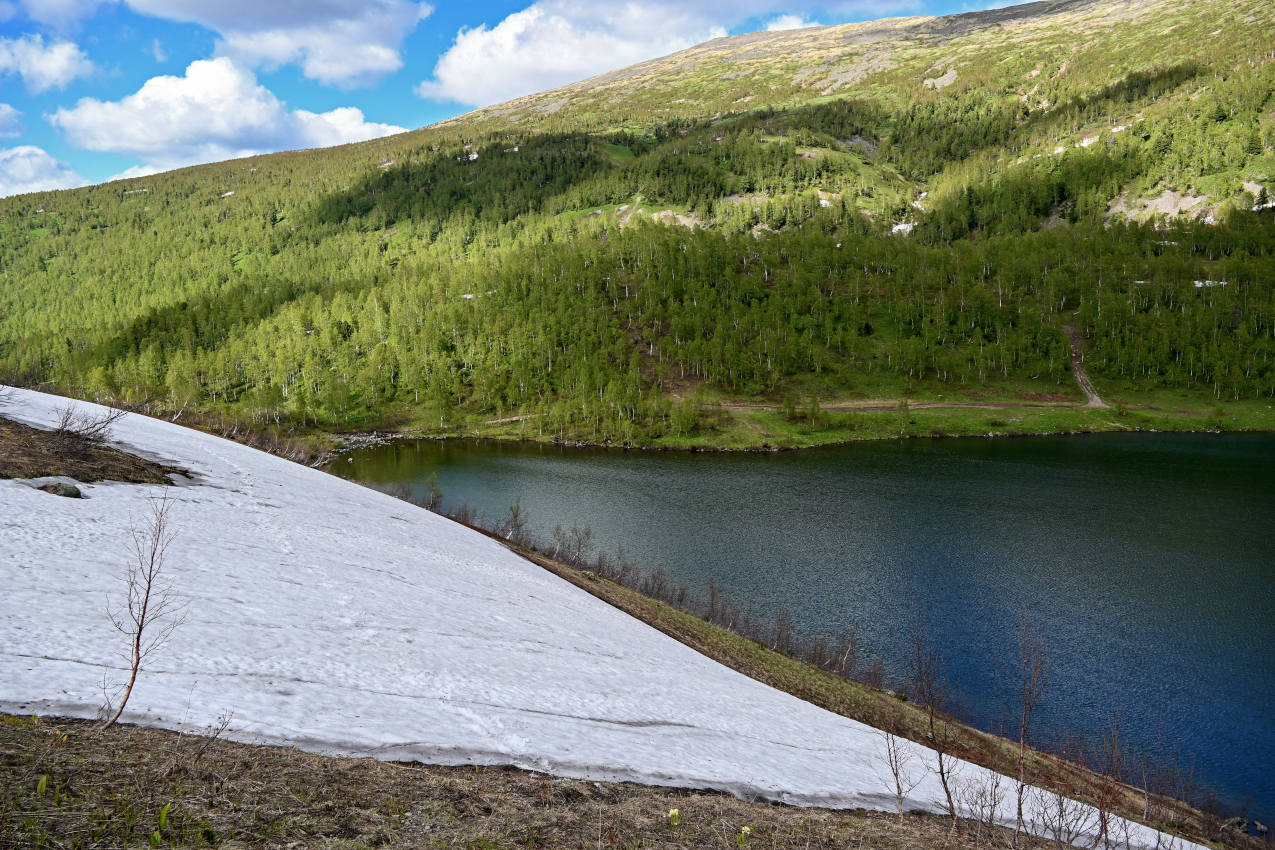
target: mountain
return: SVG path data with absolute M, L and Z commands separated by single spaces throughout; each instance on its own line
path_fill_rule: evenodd
M 190 409 L 260 427 L 332 430 L 389 427 L 653 445 L 792 445 L 865 436 L 1132 428 L 1272 427 L 1275 347 L 1275 101 L 1275 10 L 1262 1 L 1065 0 L 941 18 L 912 18 L 731 37 L 391 138 L 343 147 L 248 158 L 82 189 L 0 199 L 0 379 L 173 411 Z M 1088 403 L 1077 381 L 1087 373 L 1099 403 Z

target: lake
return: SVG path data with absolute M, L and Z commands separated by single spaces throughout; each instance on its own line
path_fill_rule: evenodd
M 333 472 L 381 488 L 404 482 L 423 495 L 434 473 L 450 508 L 465 502 L 495 520 L 518 498 L 536 535 L 547 538 L 555 523 L 591 525 L 597 541 L 702 592 L 713 578 L 734 601 L 759 614 L 786 607 L 801 632 L 834 635 L 850 624 L 858 629 L 862 656 L 881 656 L 892 674 L 903 675 L 908 623 L 918 611 L 925 617 L 966 716 L 991 732 L 1007 727 L 1001 670 L 1014 658 L 1016 624 L 1027 616 L 1049 643 L 1053 671 L 1036 719 L 1037 740 L 1044 745 L 1074 731 L 1091 737 L 1118 716 L 1126 744 L 1194 767 L 1196 780 L 1263 821 L 1275 811 L 1275 435 L 1096 434 L 1083 436 L 874 442 L 783 453 L 665 453 L 470 441 L 403 441 L 357 451 L 333 464 Z

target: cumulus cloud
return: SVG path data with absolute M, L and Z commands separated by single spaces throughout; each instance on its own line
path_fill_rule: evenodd
M 28 90 L 37 94 L 52 88 L 63 88 L 76 78 L 90 74 L 95 68 L 76 44 L 68 41 L 46 42 L 41 35 L 23 35 L 19 38 L 0 38 L 0 75 L 15 74 L 20 76 Z
M 401 50 L 404 39 L 433 9 L 429 4 L 404 0 L 367 0 L 357 3 L 340 0 L 126 0 L 135 11 L 160 18 L 198 24 L 219 33 L 218 54 L 231 57 L 248 66 L 273 68 L 288 64 L 299 64 L 305 76 L 323 83 L 344 86 L 365 85 L 402 67 Z
M 20 113 L 17 109 L 10 105 L 5 103 L 0 103 L 0 138 L 10 138 L 18 136 L 22 133 L 22 127 L 19 119 Z
M 164 169 L 285 149 L 322 146 L 366 140 L 405 131 L 401 127 L 367 121 L 360 109 L 345 107 L 321 113 L 290 109 L 271 92 L 257 82 L 255 76 L 226 57 L 192 62 L 183 76 L 157 76 L 147 81 L 138 91 L 116 102 L 84 98 L 71 108 L 60 108 L 48 118 L 78 148 L 135 155 L 151 166 Z
M 88 182 L 69 165 L 55 158 L 39 147 L 31 146 L 20 146 L 9 149 L 0 149 L 0 197 L 44 190 L 80 187 Z
M 345 87 L 368 84 L 402 67 L 401 51 L 404 39 L 434 9 L 429 3 L 412 0 L 252 0 L 21 0 L 22 7 L 29 19 L 63 30 L 95 14 L 99 7 L 122 1 L 139 14 L 177 22 L 197 24 L 218 33 L 217 52 L 250 66 L 273 68 L 296 63 L 308 78 Z M 0 0 L 1 11 L 7 0 Z
M 615 4 L 573 0 L 537 0 L 524 10 L 511 14 L 493 26 L 460 29 L 452 46 L 440 57 L 431 78 L 420 82 L 415 91 L 423 98 L 481 106 L 562 85 L 626 65 L 665 55 L 725 34 L 729 30 L 759 16 L 772 16 L 768 29 L 778 29 L 817 25 L 800 14 L 809 4 L 800 0 L 627 0 Z M 833 0 L 819 5 L 828 14 L 838 19 L 861 19 L 916 8 L 921 0 Z
M 806 20 L 803 16 L 796 14 L 785 14 L 777 17 L 769 21 L 766 25 L 766 31 L 779 31 L 803 28 L 807 27 L 818 26 L 818 22 Z
M 105 182 L 149 176 L 158 173 L 162 170 L 154 165 L 140 165 L 138 166 L 133 166 L 119 173 L 106 178 Z
M 103 0 L 21 0 L 21 5 L 29 19 L 60 29 L 68 28 L 95 13 L 98 7 L 103 4 Z
M 663 7 L 655 15 L 650 8 L 634 3 L 615 5 L 569 0 L 540 0 L 526 9 L 510 15 L 493 27 L 481 26 L 460 31 L 453 46 L 440 57 L 432 79 L 421 82 L 415 91 L 425 99 L 452 100 L 471 105 L 484 105 L 570 83 L 606 70 L 661 56 L 725 34 L 726 30 L 695 10 L 685 12 Z

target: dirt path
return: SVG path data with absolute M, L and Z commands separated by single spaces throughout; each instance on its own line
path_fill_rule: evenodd
M 1011 402 L 918 402 L 908 401 L 908 409 L 968 408 L 972 409 L 999 410 L 1026 408 L 1064 408 L 1077 406 L 1063 402 L 1039 402 L 1033 401 Z M 821 404 L 820 409 L 825 412 L 886 412 L 898 409 L 901 400 L 875 399 L 858 401 L 836 402 L 828 404 Z M 753 403 L 722 402 L 710 405 L 720 409 L 738 412 L 773 411 L 781 409 L 781 405 Z M 677 401 L 682 400 L 677 397 L 670 397 Z
M 1110 406 L 1103 401 L 1097 393 L 1089 377 L 1083 367 L 1080 347 L 1081 337 L 1078 331 L 1070 325 L 1063 325 L 1062 327 L 1069 339 L 1071 347 L 1071 360 L 1073 372 L 1075 379 L 1087 398 L 1086 408 L 1106 409 Z

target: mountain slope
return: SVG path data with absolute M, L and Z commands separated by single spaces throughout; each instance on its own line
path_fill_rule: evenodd
M 0 199 L 0 377 L 175 411 L 189 407 L 279 427 L 413 427 L 440 434 L 468 430 L 633 444 L 782 445 L 859 436 L 1144 427 L 1272 427 L 1267 401 L 1275 392 L 1275 215 L 1268 203 L 1275 177 L 1275 11 L 1256 0 L 1181 2 L 1051 2 L 946 18 L 917 18 L 729 38 L 400 136 L 341 148 L 257 157 L 83 189 Z M 1084 408 L 1067 329 L 1073 327 L 1086 370 L 1119 416 Z M 898 400 L 977 407 L 894 411 Z

